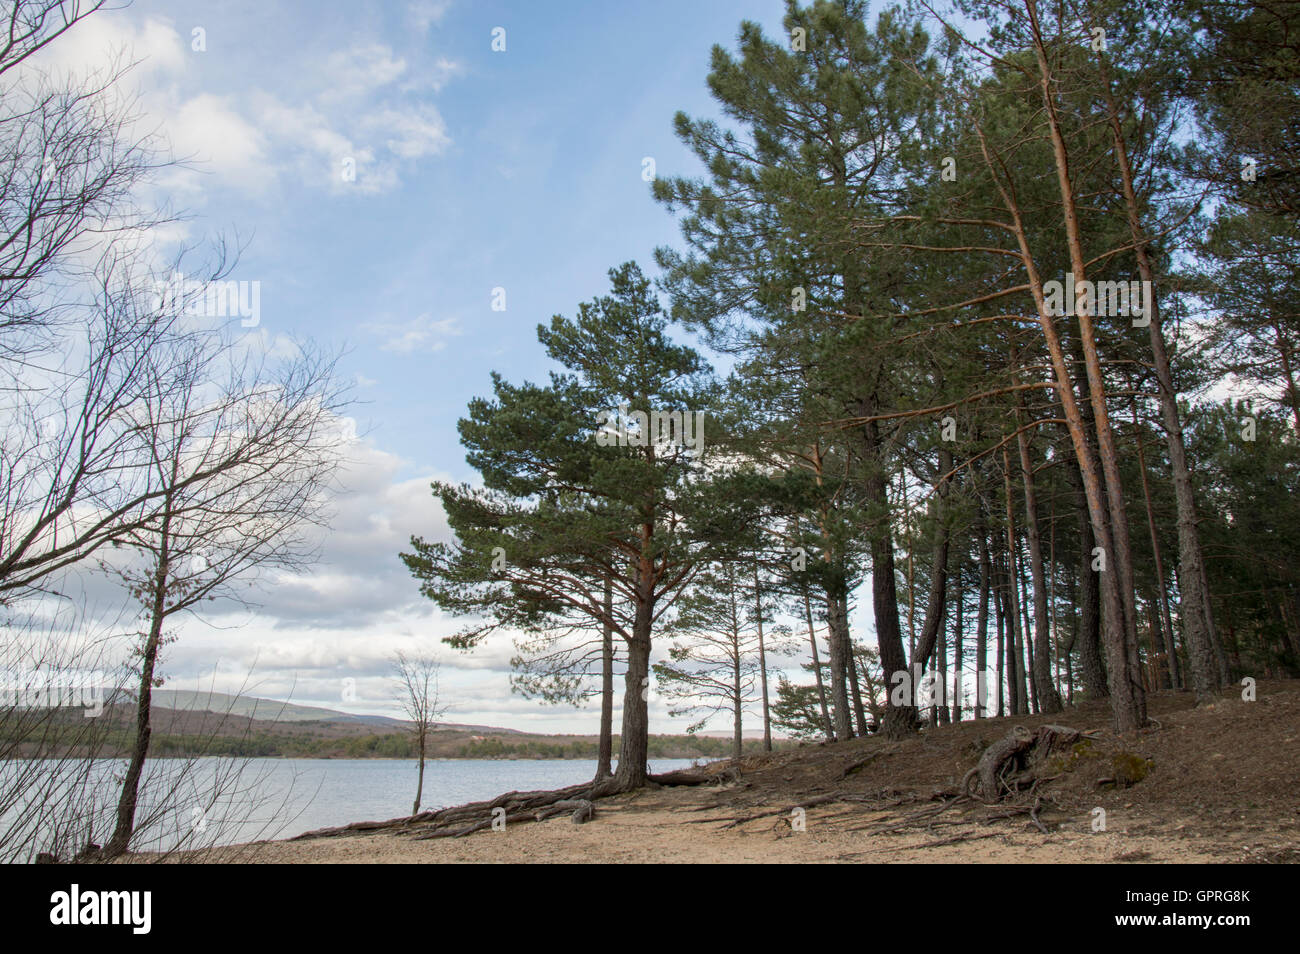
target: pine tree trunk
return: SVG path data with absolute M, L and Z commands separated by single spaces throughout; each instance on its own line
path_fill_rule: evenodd
M 1018 436 L 1020 462 L 1024 487 L 1026 514 L 1026 534 L 1029 546 L 1029 555 L 1033 594 L 1034 622 L 1033 657 L 1033 681 L 1038 711 L 1050 714 L 1059 713 L 1062 709 L 1061 701 L 1052 677 L 1051 656 L 1051 636 L 1036 489 L 1027 435 L 1021 430 Z
M 979 597 L 977 614 L 976 651 L 976 692 L 975 719 L 987 718 L 987 698 L 988 688 L 986 675 L 988 671 L 987 643 L 991 577 L 986 531 L 982 517 L 979 540 Z
M 954 586 L 956 607 L 954 617 L 953 647 L 952 668 L 953 672 L 951 710 L 951 719 L 953 723 L 962 722 L 962 712 L 961 679 L 963 668 L 964 631 L 964 600 L 962 562 L 959 561 L 955 573 Z M 963 546 L 963 561 L 970 552 Z
M 995 563 L 993 569 L 993 577 L 992 594 L 995 612 L 997 633 L 996 644 L 997 673 L 998 677 L 997 708 L 997 716 L 1002 717 L 1006 712 L 1007 695 L 1014 692 L 1014 664 L 1009 670 L 1007 666 L 1008 655 L 1007 642 L 1008 638 L 1002 580 L 1000 566 Z M 1014 703 L 1011 708 L 1014 714 Z
M 892 688 L 894 675 L 907 672 L 907 663 L 903 656 L 903 645 L 899 620 L 892 535 L 887 527 L 884 532 L 873 537 L 871 545 L 873 601 L 879 650 L 886 691 L 886 709 L 881 730 L 887 738 L 898 739 L 912 736 L 916 727 L 915 696 L 905 700 L 903 705 L 895 705 Z
M 757 561 L 754 565 L 754 588 L 761 689 L 764 752 L 772 752 L 771 727 L 764 633 L 762 596 Z
M 740 634 L 737 629 L 733 629 L 732 636 L 732 650 L 733 677 L 732 688 L 733 722 L 733 759 L 739 761 L 743 755 L 743 717 L 744 699 L 742 683 L 742 670 L 740 646 Z
M 838 601 L 834 593 L 827 592 L 826 598 L 832 706 L 836 739 L 846 740 L 854 737 L 849 695 L 849 673 L 847 668 L 850 663 L 847 634 L 841 624 L 838 611 Z
M 1194 691 L 1199 704 L 1214 700 L 1214 688 L 1224 683 L 1224 674 L 1215 656 L 1212 613 L 1199 539 L 1194 490 L 1188 466 L 1175 389 L 1158 307 L 1153 293 L 1148 331 L 1157 383 L 1158 396 L 1175 491 L 1180 562 L 1186 582 L 1180 610 Z M 1153 289 L 1155 277 L 1139 212 L 1127 147 L 1118 115 L 1118 106 L 1111 92 L 1109 77 L 1104 74 L 1109 122 L 1130 231 L 1141 278 Z
M 848 656 L 847 668 L 858 737 L 864 737 L 869 733 L 868 722 L 864 708 L 859 676 L 854 652 L 850 641 Z
M 1079 339 L 1084 352 L 1086 376 L 1090 387 L 1100 472 L 1093 469 L 1091 458 L 1083 476 L 1088 490 L 1095 535 L 1109 563 L 1101 584 L 1106 606 L 1105 644 L 1111 679 L 1112 710 L 1118 732 L 1134 732 L 1146 723 L 1145 697 L 1139 680 L 1135 612 L 1135 600 L 1129 534 L 1114 436 L 1110 424 L 1104 380 L 1092 317 L 1082 298 L 1076 304 Z M 1059 123 L 1054 87 L 1055 81 L 1039 25 L 1036 0 L 1025 0 L 1040 76 L 1046 121 L 1054 156 L 1073 282 L 1086 281 L 1086 264 L 1064 136 Z M 1082 432 L 1075 441 L 1081 458 L 1089 453 Z M 1068 371 L 1061 367 L 1057 374 L 1062 383 L 1069 382 Z M 1051 320 L 1043 303 L 1039 302 L 1040 314 Z M 1041 294 L 1041 284 L 1032 280 L 1038 298 Z M 1073 417 L 1067 407 L 1066 418 Z
M 867 529 L 870 543 L 873 611 L 886 700 L 885 712 L 880 729 L 887 738 L 900 739 L 913 735 L 916 728 L 915 694 L 895 705 L 894 680 L 908 672 L 900 623 L 895 562 L 889 513 L 890 505 L 887 479 L 883 467 L 878 423 L 871 419 L 861 428 L 862 454 L 866 469 L 864 481 L 867 501 L 878 508 L 882 514 L 877 525 Z M 860 403 L 859 410 L 865 419 L 877 411 L 874 397 Z
M 1232 670 L 1229 665 L 1223 640 L 1218 636 L 1215 620 L 1212 612 L 1207 609 L 1206 619 L 1209 638 L 1216 663 L 1216 676 L 1220 685 L 1226 685 L 1230 683 L 1232 675 Z M 1201 582 L 1200 591 L 1205 597 L 1208 608 L 1210 594 L 1204 560 L 1199 565 Z
M 1100 582 L 1098 573 L 1092 569 L 1093 551 L 1095 544 L 1086 496 L 1077 467 L 1066 467 L 1066 475 L 1072 483 L 1076 500 L 1080 554 L 1078 576 L 1078 620 L 1076 631 L 1079 655 L 1079 672 L 1084 690 L 1096 698 L 1106 698 L 1110 693 L 1101 649 Z
M 612 776 L 612 729 L 614 682 L 613 671 L 612 581 L 606 579 L 603 585 L 603 609 L 606 620 L 602 627 L 602 664 L 600 732 L 598 754 L 598 763 L 595 780 L 599 781 Z
M 813 617 L 808 591 L 805 585 L 803 592 L 805 612 L 808 628 L 812 659 L 816 680 L 820 707 L 824 728 L 829 740 L 833 742 L 836 738 L 834 727 L 830 718 Z
M 928 667 L 946 617 L 948 566 L 950 546 L 950 533 L 944 512 L 947 495 L 948 482 L 945 478 L 936 485 L 935 500 L 935 514 L 936 518 L 932 555 L 932 568 L 930 585 L 922 630 L 912 658 L 913 671 L 922 671 Z M 944 449 L 939 452 L 939 473 L 944 474 L 951 472 L 953 463 L 951 451 Z
M 1004 493 L 1007 523 L 1007 541 L 1006 614 L 1009 622 L 1008 639 L 1008 663 L 1009 677 L 1014 678 L 1015 686 L 1012 701 L 1012 709 L 1015 714 L 1028 714 L 1029 704 L 1022 647 L 1023 639 L 1021 628 L 1018 576 L 1016 553 L 1017 548 L 1009 455 L 1004 445 L 1003 452 Z
M 1031 636 L 1032 624 L 1030 617 L 1030 596 L 1023 564 L 1023 554 L 1020 554 L 1021 559 L 1019 572 L 1017 578 L 1021 611 L 1023 663 L 1028 685 L 1029 711 L 1036 714 L 1040 712 L 1038 689 L 1034 676 L 1035 668 L 1035 653 L 1033 640 Z M 1022 693 L 1025 688 L 1022 683 Z
M 628 642 L 628 661 L 625 683 L 620 751 L 615 779 L 620 790 L 628 790 L 642 787 L 647 782 L 649 664 L 654 607 L 653 596 L 653 565 L 647 557 L 641 557 L 636 578 L 636 602 L 632 638 Z M 654 527 L 643 527 L 643 540 L 648 542 Z
M 936 698 L 933 710 L 932 719 L 939 724 L 950 724 L 950 712 L 947 701 L 944 697 L 946 693 L 948 666 L 946 632 L 938 639 L 938 662 L 936 674 Z
M 1163 627 L 1159 627 L 1159 621 L 1155 620 L 1157 629 L 1161 629 L 1168 677 L 1172 689 L 1182 688 L 1182 677 L 1174 639 L 1171 615 L 1165 581 L 1163 558 L 1153 510 L 1148 477 L 1145 462 L 1144 448 L 1135 401 L 1133 410 L 1139 472 L 1140 472 L 1152 548 L 1156 585 L 1155 589 L 1164 623 Z

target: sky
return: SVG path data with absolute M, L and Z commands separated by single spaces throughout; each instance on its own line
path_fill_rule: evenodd
M 475 482 L 455 429 L 470 397 L 488 393 L 493 369 L 513 381 L 543 379 L 549 367 L 534 334 L 536 326 L 607 290 L 607 269 L 633 258 L 652 274 L 655 246 L 679 243 L 678 222 L 651 198 L 646 159 L 659 175 L 698 174 L 701 168 L 671 132 L 674 112 L 717 116 L 705 83 L 712 44 L 733 47 L 742 19 L 779 33 L 783 4 L 777 0 L 671 0 L 634 7 L 606 2 L 514 3 L 455 0 L 349 4 L 137 1 L 124 8 L 95 14 L 50 48 L 44 66 L 81 71 L 123 52 L 134 65 L 123 83 L 137 94 L 139 112 L 181 162 L 160 175 L 156 195 L 186 216 L 166 231 L 168 241 L 199 246 L 221 235 L 243 248 L 230 279 L 259 283 L 258 323 L 245 333 L 273 341 L 296 337 L 346 351 L 340 370 L 354 386 L 353 416 L 361 438 L 344 473 L 335 519 L 316 571 L 263 589 L 256 610 L 183 622 L 162 666 L 170 688 L 235 691 L 358 712 L 393 713 L 392 652 L 435 649 L 442 660 L 441 693 L 450 720 L 549 732 L 595 732 L 597 711 L 548 706 L 510 694 L 507 637 L 466 656 L 438 643 L 459 626 L 424 599 L 398 557 L 411 535 L 447 540 L 447 525 L 428 487 L 433 478 Z M 658 698 L 652 698 L 652 732 L 683 731 Z

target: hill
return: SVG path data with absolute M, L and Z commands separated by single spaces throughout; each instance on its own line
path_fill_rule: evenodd
M 195 712 L 208 712 L 246 717 L 276 724 L 303 722 L 355 724 L 392 729 L 408 729 L 408 721 L 385 716 L 350 713 L 324 708 L 243 695 L 236 696 L 222 693 L 187 690 L 156 689 L 152 695 L 154 704 L 161 709 Z M 481 725 L 454 723 L 436 723 L 439 729 L 498 735 L 522 734 L 519 730 Z
M 410 723 L 382 716 L 359 715 L 247 696 L 160 689 L 153 693 L 151 757 L 187 757 L 210 756 L 308 758 L 414 758 L 418 754 Z M 507 759 L 596 759 L 599 739 L 594 735 L 525 733 L 519 730 L 471 724 L 438 723 L 428 736 L 428 758 Z M 108 705 L 96 725 L 98 742 L 93 755 L 122 758 L 130 751 L 136 716 L 133 702 Z M 649 755 L 653 758 L 717 758 L 729 752 L 731 743 L 728 738 L 685 735 L 657 735 L 650 738 Z M 43 736 L 45 727 L 38 722 L 28 728 L 32 743 L 19 748 L 18 755 L 51 754 L 50 739 Z M 54 722 L 81 725 L 82 712 L 78 709 L 57 712 Z M 761 742 L 747 738 L 746 750 L 761 751 Z M 6 727 L 0 719 L 0 737 L 7 737 Z M 81 745 L 75 754 L 93 754 Z

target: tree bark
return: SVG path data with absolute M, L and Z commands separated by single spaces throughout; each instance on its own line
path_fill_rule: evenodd
M 417 792 L 413 803 L 412 816 L 419 813 L 422 799 L 423 779 L 425 768 L 427 741 L 427 728 L 421 726 L 418 736 L 418 753 L 419 757 L 418 770 Z
M 1033 680 L 1039 711 L 1051 714 L 1059 713 L 1062 709 L 1061 701 L 1052 677 L 1051 658 L 1051 636 L 1036 489 L 1027 434 L 1021 430 L 1018 436 L 1020 462 L 1024 487 L 1026 518 L 1026 535 L 1029 545 L 1034 614 L 1034 657 Z
M 952 667 L 953 671 L 951 709 L 951 719 L 953 723 L 960 722 L 962 718 L 961 675 L 963 670 L 964 616 L 963 564 L 970 552 L 963 546 L 962 558 L 958 563 L 955 573 L 954 588 L 956 605 L 954 619 Z
M 1009 455 L 1004 445 L 1003 450 L 1004 493 L 1007 523 L 1007 570 L 1006 583 L 1007 616 L 1009 621 L 1008 642 L 1008 664 L 1009 674 L 1016 682 L 1013 700 L 1013 711 L 1017 714 L 1028 714 L 1029 704 L 1022 647 L 1022 640 L 1018 585 L 1018 573 L 1016 555 L 1017 546 Z
M 171 540 L 170 533 L 172 518 L 171 499 L 170 495 L 164 497 L 163 514 L 152 584 L 150 626 L 141 655 L 140 692 L 137 705 L 136 734 L 130 759 L 119 796 L 114 832 L 103 849 L 107 857 L 116 857 L 127 851 L 134 832 L 139 785 L 151 741 L 151 694 L 155 677 L 155 669 L 166 616 L 167 587 L 171 558 Z
M 654 562 L 644 552 L 638 559 L 635 585 L 636 599 L 632 637 L 628 642 L 628 662 L 625 684 L 619 760 L 614 780 L 621 791 L 643 787 L 648 777 L 648 723 L 649 663 L 654 607 Z M 653 534 L 653 526 L 642 527 L 642 540 L 647 546 Z
M 857 729 L 858 737 L 864 737 L 869 734 L 869 725 L 864 708 L 859 675 L 856 663 L 856 656 L 850 639 L 848 651 L 847 669 Z
M 733 734 L 733 759 L 739 761 L 743 755 L 743 714 L 744 702 L 742 682 L 741 646 L 739 627 L 735 626 L 732 631 L 732 678 Z M 738 622 L 733 610 L 733 624 Z
M 1215 658 L 1212 613 L 1199 539 L 1194 490 L 1186 458 L 1185 446 L 1170 363 L 1162 330 L 1158 306 L 1153 292 L 1148 331 L 1157 383 L 1158 397 L 1175 491 L 1180 562 L 1185 582 L 1180 610 L 1193 685 L 1198 704 L 1213 701 L 1215 688 L 1223 683 L 1225 676 Z M 1129 156 L 1108 74 L 1102 73 L 1105 80 L 1108 117 L 1130 231 L 1141 278 L 1154 290 L 1154 269 L 1148 252 L 1146 235 L 1141 223 Z
M 1163 642 L 1167 673 L 1171 688 L 1182 688 L 1182 679 L 1179 660 L 1175 645 L 1171 615 L 1166 587 L 1162 551 L 1157 530 L 1145 461 L 1144 448 L 1135 401 L 1133 411 L 1138 463 L 1141 478 L 1153 555 L 1156 584 L 1155 588 L 1163 621 Z M 1160 630 L 1159 622 L 1153 615 L 1153 620 Z
M 603 610 L 606 618 L 602 626 L 602 668 L 600 732 L 598 754 L 598 763 L 595 780 L 599 781 L 613 776 L 612 757 L 613 685 L 613 635 L 612 618 L 613 614 L 612 581 L 606 578 L 603 585 Z
M 928 666 L 945 619 L 950 534 L 943 509 L 946 500 L 948 484 L 947 480 L 942 480 L 936 485 L 935 502 L 935 535 L 933 545 L 931 579 L 922 631 L 912 661 L 914 671 Z M 944 449 L 939 452 L 939 473 L 944 474 L 951 472 L 953 463 L 951 451 Z
M 771 722 L 770 717 L 769 696 L 764 635 L 762 594 L 757 561 L 753 566 L 754 576 L 754 591 L 759 659 L 762 707 L 764 752 L 772 752 Z
M 827 736 L 830 741 L 835 741 L 836 735 L 829 713 L 826 694 L 809 595 L 805 585 L 803 592 L 803 597 L 805 612 L 808 628 L 812 659 L 814 670 L 822 719 Z
M 1017 581 L 1021 612 L 1022 632 L 1022 645 L 1024 664 L 1028 685 L 1028 697 L 1030 701 L 1030 712 L 1040 713 L 1037 682 L 1034 677 L 1035 657 L 1034 644 L 1031 636 L 1032 624 L 1030 617 L 1030 601 L 1029 584 L 1025 574 L 1023 553 L 1018 553 L 1020 560 Z M 1026 689 L 1022 683 L 1022 692 Z
M 888 739 L 900 739 L 913 735 L 916 728 L 916 714 L 914 694 L 904 700 L 903 705 L 896 705 L 892 689 L 896 676 L 907 676 L 907 662 L 903 654 L 903 646 L 898 609 L 896 576 L 891 531 L 886 517 L 884 529 L 873 533 L 871 542 L 873 606 L 879 650 L 886 691 L 886 708 L 881 731 Z M 870 489 L 872 500 L 887 502 L 883 477 L 868 482 L 875 485 Z
M 935 685 L 937 697 L 932 708 L 932 721 L 942 725 L 950 722 L 950 712 L 946 698 L 948 665 L 946 632 L 941 635 L 938 641 L 938 664 L 935 671 L 937 677 Z
M 1014 664 L 1009 670 L 1007 665 L 1009 653 L 1007 647 L 1008 638 L 1001 568 L 995 563 L 992 593 L 995 611 L 997 635 L 995 652 L 998 666 L 997 716 L 1002 717 L 1006 710 L 1007 694 L 1014 694 Z M 1014 714 L 1014 701 L 1011 709 Z
M 849 699 L 849 678 L 848 667 L 851 663 L 847 632 L 838 612 L 839 604 L 836 593 L 828 591 L 826 595 L 832 710 L 836 739 L 843 740 L 854 738 L 853 717 Z
M 1083 478 L 1089 486 L 1090 505 L 1099 508 L 1093 515 L 1094 532 L 1110 565 L 1101 583 L 1106 603 L 1106 647 L 1112 683 L 1112 708 L 1118 732 L 1134 732 L 1146 723 L 1145 697 L 1138 676 L 1135 600 L 1128 527 L 1115 442 L 1106 401 L 1105 384 L 1091 312 L 1082 298 L 1076 304 L 1080 343 L 1084 351 L 1086 375 L 1090 388 L 1100 474 L 1089 467 Z M 1036 0 L 1025 0 L 1039 71 L 1046 119 L 1055 162 L 1073 282 L 1086 281 L 1086 265 L 1065 139 L 1060 126 L 1053 87 L 1055 80 L 1039 24 Z M 1068 380 L 1068 371 L 1062 368 L 1063 380 Z M 1079 447 L 1081 457 L 1089 452 Z
M 990 562 L 987 541 L 987 531 L 981 514 L 979 542 L 979 598 L 977 614 L 976 651 L 976 692 L 975 719 L 987 718 L 987 696 L 988 688 L 986 676 L 988 669 L 987 645 L 988 625 L 988 615 L 990 599 Z
M 647 779 L 648 739 L 648 699 L 650 643 L 647 624 L 645 638 L 637 635 L 628 643 L 628 665 L 625 682 L 619 758 L 615 778 L 620 788 L 625 790 L 638 788 L 644 785 Z M 639 618 L 635 629 L 641 630 Z M 638 617 L 642 614 L 638 608 Z

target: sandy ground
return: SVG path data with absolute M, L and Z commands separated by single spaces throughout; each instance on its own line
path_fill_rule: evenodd
M 703 792 L 664 789 L 623 801 L 605 802 L 595 820 L 579 826 L 562 817 L 541 823 L 516 824 L 500 832 L 484 831 L 459 839 L 414 840 L 409 836 L 379 833 L 241 846 L 237 860 L 247 863 L 809 863 L 821 862 L 978 863 L 1169 863 L 1254 861 L 1298 843 L 1293 836 L 1219 839 L 1198 834 L 1191 823 L 1170 830 L 1146 831 L 1140 819 L 1110 812 L 1106 832 L 1091 833 L 1089 817 L 1054 822 L 1062 827 L 1045 836 L 1024 819 L 1003 820 L 991 826 L 979 823 L 949 824 L 927 830 L 882 834 L 852 829 L 880 824 L 896 815 L 837 805 L 820 806 L 807 810 L 805 832 L 794 832 L 785 817 L 765 817 L 728 829 L 732 816 L 700 811 Z M 940 844 L 958 836 L 967 840 Z
M 482 831 L 460 838 L 418 839 L 416 830 L 337 833 L 324 837 L 243 845 L 203 853 L 191 860 L 246 863 L 803 863 L 817 862 L 1104 863 L 1300 863 L 1300 680 L 1261 683 L 1259 699 L 1248 702 L 1227 689 L 1213 706 L 1195 707 L 1189 693 L 1151 694 L 1152 726 L 1125 738 L 1104 729 L 1110 717 L 1104 700 L 1083 704 L 1054 717 L 1024 716 L 961 722 L 894 743 L 875 737 L 821 744 L 709 766 L 710 781 L 696 786 L 654 787 L 598 801 L 596 817 L 578 826 L 562 815 L 545 822 L 512 822 L 504 831 Z M 959 796 L 963 777 L 987 746 L 1017 724 L 1040 725 L 1048 720 L 1094 731 L 1097 737 L 1029 793 L 991 807 Z M 1149 768 L 1133 785 L 1110 785 L 1118 765 L 1136 760 Z M 803 831 L 792 825 L 792 806 L 805 805 Z M 1105 831 L 1092 831 L 1093 813 L 1105 811 Z

